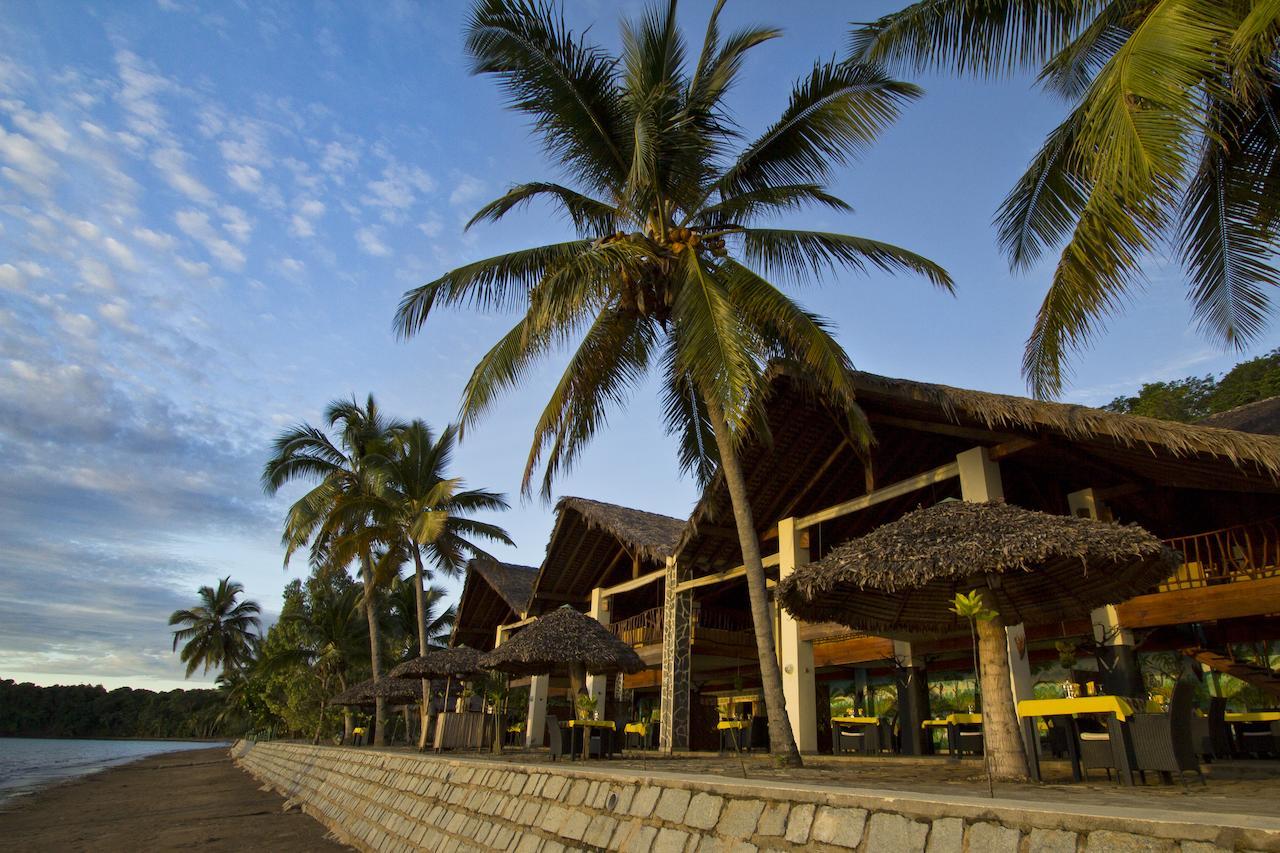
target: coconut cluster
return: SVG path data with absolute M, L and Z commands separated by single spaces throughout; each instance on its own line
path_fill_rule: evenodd
M 669 244 L 671 251 L 678 254 L 689 248 L 696 250 L 701 247 L 709 251 L 716 257 L 723 257 L 727 256 L 724 239 L 717 237 L 704 238 L 697 231 L 684 227 L 675 227 L 669 231 Z

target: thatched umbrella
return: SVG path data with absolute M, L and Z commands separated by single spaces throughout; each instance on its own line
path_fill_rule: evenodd
M 426 679 L 443 677 L 447 679 L 445 688 L 444 705 L 447 711 L 449 691 L 453 678 L 464 679 L 480 672 L 482 668 L 479 664 L 481 652 L 464 645 L 455 647 L 429 650 L 426 654 L 398 665 L 390 671 L 389 676 L 393 678 L 415 678 Z
M 481 667 L 519 675 L 536 675 L 567 669 L 575 699 L 585 680 L 585 674 L 635 673 L 644 669 L 644 664 L 634 650 L 596 620 L 565 605 L 539 618 L 492 651 L 478 659 Z
M 330 705 L 355 706 L 374 705 L 375 697 L 369 692 L 376 682 L 370 679 L 351 686 L 337 694 L 328 701 Z
M 902 637 L 944 633 L 968 628 L 967 622 L 951 610 L 956 594 L 978 590 L 995 617 L 976 625 L 984 705 L 984 739 L 996 778 L 1025 778 L 1026 760 L 1014 713 L 1006 653 L 1005 624 L 1053 622 L 1090 614 L 1091 609 L 1125 600 L 1167 578 L 1177 569 L 1180 557 L 1143 528 L 1031 511 L 1000 502 L 985 503 L 949 501 L 914 511 L 861 537 L 837 546 L 821 560 L 801 567 L 779 583 L 778 594 L 784 607 L 798 618 L 814 622 L 832 621 L 885 636 Z

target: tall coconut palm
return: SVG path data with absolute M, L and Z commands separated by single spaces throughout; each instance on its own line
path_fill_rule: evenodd
M 217 587 L 203 586 L 197 591 L 201 603 L 194 608 L 178 610 L 171 614 L 167 624 L 184 626 L 173 632 L 173 650 L 177 650 L 179 643 L 184 644 L 179 659 L 187 665 L 185 675 L 189 678 L 198 667 L 206 673 L 212 668 L 219 668 L 224 675 L 239 668 L 250 660 L 259 627 L 260 606 L 252 600 L 238 600 L 244 590 L 244 586 L 228 577 L 219 580 Z
M 399 661 L 408 660 L 423 653 L 423 645 L 420 639 L 422 632 L 426 635 L 425 649 L 440 648 L 445 646 L 456 617 L 456 607 L 446 606 L 447 590 L 434 584 L 428 586 L 420 597 L 417 593 L 414 576 L 406 576 L 393 582 L 389 590 L 390 618 L 393 633 L 397 640 L 394 651 Z M 419 626 L 418 605 L 419 597 L 423 601 L 425 631 Z
M 381 541 L 384 550 L 382 580 L 400 583 L 399 568 L 409 558 L 414 564 L 413 588 L 419 654 L 426 654 L 434 634 L 428 617 L 431 601 L 426 583 L 435 569 L 451 577 L 457 576 L 468 558 L 488 555 L 475 540 L 515 545 L 501 527 L 469 517 L 478 512 L 504 510 L 510 507 L 502 494 L 482 489 L 465 489 L 463 479 L 448 475 L 457 439 L 457 427 L 450 425 L 437 438 L 426 423 L 417 419 L 394 432 L 385 455 L 382 486 L 377 494 L 350 501 L 348 509 L 358 517 L 372 520 L 367 532 Z M 425 738 L 428 708 L 425 702 L 420 707 Z
M 330 403 L 325 415 L 328 426 L 336 432 L 333 437 L 306 423 L 283 431 L 274 443 L 273 457 L 265 464 L 261 482 L 267 494 L 275 494 L 283 485 L 298 480 L 315 484 L 288 509 L 282 540 L 286 548 L 285 567 L 295 551 L 309 545 L 314 562 L 327 562 L 335 540 L 358 533 L 372 523 L 367 515 L 349 511 L 348 504 L 377 497 L 383 487 L 382 471 L 393 434 L 406 425 L 385 418 L 371 394 L 362 407 L 355 399 Z M 364 588 L 364 609 L 368 627 L 372 676 L 376 680 L 382 677 L 381 640 L 371 538 L 366 537 L 353 556 L 359 565 Z M 384 745 L 385 701 L 378 697 L 375 708 L 375 744 Z
M 1186 268 L 1194 316 L 1202 332 L 1221 344 L 1241 348 L 1265 334 L 1271 314 L 1271 288 L 1280 284 L 1275 261 L 1280 210 L 1280 98 L 1277 75 L 1280 3 L 1268 0 L 922 0 L 854 31 L 853 59 L 892 62 L 906 67 L 988 75 L 1019 69 L 1039 69 L 1039 82 L 1072 105 L 1069 115 L 1051 134 L 996 213 L 1000 244 L 1016 269 L 1027 269 L 1047 250 L 1063 247 L 1024 354 L 1024 374 L 1037 396 L 1055 395 L 1063 388 L 1067 357 L 1090 341 L 1140 281 L 1143 260 L 1168 240 Z
M 681 465 L 705 483 L 719 465 L 731 495 L 748 581 L 773 748 L 788 764 L 800 763 L 785 708 L 757 535 L 737 449 L 754 425 L 767 363 L 773 358 L 790 358 L 832 405 L 848 414 L 850 432 L 866 439 L 865 425 L 856 408 L 848 358 L 820 318 L 798 306 L 772 282 L 873 267 L 917 272 L 950 289 L 948 274 L 931 261 L 893 245 L 843 234 L 769 227 L 774 217 L 813 205 L 844 213 L 849 207 L 824 189 L 832 170 L 869 145 L 919 91 L 870 67 L 821 62 L 799 80 L 779 120 L 745 145 L 724 100 L 751 49 L 780 35 L 774 28 L 748 27 L 721 38 L 718 3 L 711 15 L 697 59 L 689 64 L 673 1 L 622 25 L 622 53 L 615 58 L 571 32 L 554 6 L 533 0 L 482 0 L 473 7 L 466 40 L 475 73 L 494 75 L 515 109 L 529 116 L 555 166 L 570 177 L 570 185 L 540 180 L 516 186 L 478 211 L 471 223 L 494 221 L 536 199 L 557 206 L 575 226 L 577 238 L 469 263 L 405 294 L 395 321 L 402 336 L 415 335 L 438 306 L 518 310 L 523 316 L 478 363 L 465 389 L 460 424 L 463 430 L 485 414 L 499 394 L 519 385 L 535 361 L 574 339 L 579 345 L 536 426 L 522 486 L 528 493 L 537 465 L 546 462 L 541 494 L 549 498 L 553 477 L 573 464 L 607 416 L 655 366 L 661 373 L 667 428 L 679 437 Z

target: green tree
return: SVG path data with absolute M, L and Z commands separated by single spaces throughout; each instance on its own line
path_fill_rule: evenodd
M 426 631 L 419 627 L 418 610 L 418 598 L 414 577 L 396 578 L 388 590 L 390 633 L 395 638 L 394 653 L 399 660 L 407 660 L 424 653 L 419 638 L 425 632 L 427 649 L 444 647 L 456 618 L 456 609 L 452 606 L 444 606 L 447 594 L 446 590 L 436 585 L 428 586 L 421 597 L 425 611 L 422 621 Z
M 1144 384 L 1136 396 L 1118 397 L 1102 408 L 1115 412 L 1183 422 L 1192 422 L 1210 414 L 1209 402 L 1217 386 L 1215 380 L 1211 377 L 1188 377 L 1181 380 L 1163 381 Z
M 1276 119 L 1276 69 L 1280 6 L 1273 0 L 921 0 L 854 31 L 852 59 L 882 61 L 921 70 L 952 70 L 961 74 L 993 75 L 1020 69 L 1039 69 L 1039 83 L 1071 105 L 1067 118 L 1051 133 L 996 214 L 1000 243 L 1015 269 L 1028 269 L 1044 252 L 1065 242 L 1024 354 L 1024 374 L 1038 397 L 1060 393 L 1068 354 L 1088 344 L 1107 317 L 1119 312 L 1140 278 L 1143 260 L 1168 239 L 1187 271 L 1194 316 L 1202 332 L 1218 343 L 1240 348 L 1264 334 L 1269 321 L 1272 288 L 1280 283 L 1274 261 L 1280 198 L 1280 124 Z
M 220 580 L 217 587 L 203 586 L 197 591 L 201 603 L 194 608 L 178 610 L 171 614 L 167 624 L 183 626 L 173 632 L 173 650 L 183 643 L 180 659 L 186 666 L 186 677 L 190 677 L 198 667 L 206 673 L 212 668 L 219 668 L 223 674 L 238 668 L 249 659 L 259 625 L 260 607 L 255 601 L 238 599 L 245 589 L 242 584 L 230 580 L 229 576 Z
M 553 5 L 532 0 L 481 0 L 474 5 L 465 41 L 476 73 L 494 75 L 514 108 L 530 118 L 554 166 L 569 176 L 570 185 L 539 180 L 517 186 L 479 210 L 470 223 L 495 221 L 535 200 L 550 202 L 569 217 L 577 238 L 469 263 L 405 294 L 395 321 L 402 336 L 414 335 L 438 306 L 519 310 L 521 318 L 478 363 L 464 391 L 460 429 L 475 423 L 501 394 L 519 385 L 535 362 L 575 339 L 578 345 L 537 424 L 522 484 L 528 493 L 536 467 L 545 463 L 541 494 L 549 499 L 554 476 L 572 466 L 606 418 L 655 367 L 661 375 L 666 425 L 679 438 L 681 466 L 706 483 L 718 467 L 731 495 L 746 570 L 774 754 L 789 764 L 800 764 L 783 698 L 759 544 L 737 449 L 750 432 L 764 428 L 758 409 L 768 363 L 786 359 L 848 422 L 849 433 L 865 443 L 868 433 L 855 401 L 849 361 L 822 319 L 799 306 L 773 283 L 868 267 L 917 273 L 950 290 L 947 272 L 925 258 L 888 243 L 843 234 L 770 227 L 776 217 L 814 205 L 845 213 L 849 206 L 824 189 L 832 170 L 870 145 L 920 91 L 868 65 L 820 63 L 798 81 L 779 120 L 746 144 L 724 100 L 751 49 L 780 35 L 777 29 L 750 26 L 721 38 L 718 2 L 711 14 L 698 57 L 689 64 L 673 1 L 622 25 L 622 52 L 615 57 L 570 31 Z
M 1275 349 L 1262 356 L 1239 363 L 1218 380 L 1207 402 L 1207 407 L 1210 413 L 1222 412 L 1243 405 L 1280 395 L 1280 349 Z
M 354 556 L 359 565 L 364 588 L 363 601 L 368 629 L 372 675 L 375 680 L 382 677 L 382 646 L 373 562 L 374 537 L 367 535 L 371 522 L 367 512 L 351 511 L 351 505 L 365 506 L 367 501 L 378 497 L 385 486 L 383 474 L 393 435 L 406 425 L 385 418 L 371 394 L 362 407 L 356 400 L 331 402 L 326 411 L 326 421 L 336 436 L 305 423 L 284 431 L 275 441 L 273 455 L 265 465 L 261 480 L 265 491 L 272 495 L 289 482 L 302 481 L 314 484 L 287 512 L 282 540 L 286 548 L 285 566 L 294 552 L 309 545 L 314 565 L 332 562 L 331 549 L 342 538 L 357 542 Z M 385 745 L 385 701 L 378 697 L 375 707 L 375 745 Z

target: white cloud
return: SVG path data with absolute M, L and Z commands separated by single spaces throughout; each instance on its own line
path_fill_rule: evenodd
M 139 57 L 126 49 L 117 52 L 115 57 L 122 86 L 115 97 L 127 113 L 127 125 L 136 135 L 150 139 L 157 139 L 167 134 L 167 125 L 156 96 L 173 88 L 173 84 L 165 78 L 145 70 Z
M 292 278 L 298 277 L 305 269 L 305 264 L 301 261 L 292 257 L 287 257 L 280 260 L 276 265 L 279 270 L 285 275 Z
M 55 173 L 58 167 L 55 161 L 46 155 L 40 146 L 27 137 L 17 133 L 9 133 L 0 127 L 0 156 L 18 170 L 34 178 L 47 179 Z
M 151 160 L 171 187 L 195 201 L 201 203 L 210 203 L 214 198 L 214 194 L 201 182 L 186 171 L 187 154 L 175 147 L 169 147 L 158 150 L 152 154 Z
M 6 263 L 0 265 L 0 289 L 17 292 L 25 290 L 25 276 L 16 266 Z
M 49 275 L 49 269 L 33 261 L 20 261 L 16 265 L 20 271 L 30 278 L 47 278 Z
M 320 169 L 334 177 L 340 179 L 341 173 L 348 171 L 356 165 L 359 159 L 359 153 L 354 147 L 350 147 L 336 141 L 331 141 L 326 145 L 320 160 Z
M 262 173 L 258 168 L 245 164 L 235 164 L 228 167 L 227 174 L 231 181 L 239 188 L 247 192 L 254 193 L 260 192 L 262 188 Z
M 417 226 L 427 237 L 432 238 L 438 237 L 441 233 L 443 229 L 443 224 L 439 218 L 432 213 L 429 217 Z
M 113 261 L 122 268 L 131 271 L 138 269 L 138 264 L 132 252 L 126 245 L 111 237 L 106 237 L 103 241 L 104 248 Z
M 75 313 L 59 312 L 56 318 L 60 327 L 74 338 L 83 339 L 90 337 L 96 328 L 94 321 L 86 315 L 81 313 Z
M 220 236 L 211 224 L 206 213 L 188 208 L 176 214 L 175 221 L 180 230 L 203 245 L 207 252 L 226 268 L 237 271 L 243 268 L 246 259 L 242 251 Z
M 296 203 L 296 212 L 291 216 L 289 232 L 297 237 L 311 237 L 315 234 L 314 221 L 324 214 L 326 208 L 323 203 L 315 199 L 303 198 Z
M 82 258 L 78 263 L 78 269 L 82 280 L 93 289 L 104 291 L 113 291 L 117 288 L 114 275 L 107 264 L 95 258 Z
M 96 241 L 99 237 L 101 232 L 97 225 L 85 220 L 72 220 L 68 225 L 74 233 L 83 240 L 88 241 Z
M 133 236 L 152 249 L 159 251 L 164 251 L 172 248 L 175 242 L 174 238 L 170 235 L 150 229 L 142 227 L 134 228 Z
M 419 194 L 433 191 L 436 183 L 425 171 L 418 167 L 391 163 L 383 169 L 382 178 L 367 185 L 367 194 L 361 199 L 365 205 L 382 209 L 389 219 L 395 219 L 416 202 Z
M 99 305 L 98 314 L 108 323 L 119 330 L 131 334 L 140 333 L 139 327 L 131 321 L 129 314 L 129 307 L 127 303 L 121 300 L 116 300 Z
M 15 124 L 29 135 L 41 141 L 46 147 L 62 152 L 67 150 L 70 139 L 70 135 L 52 115 L 48 113 L 35 114 L 23 111 L 15 114 L 14 119 Z
M 210 264 L 203 262 L 196 262 L 178 256 L 175 260 L 175 264 L 180 271 L 185 275 L 192 278 L 208 278 L 211 271 Z
M 253 226 L 242 209 L 232 206 L 223 206 L 220 211 L 223 218 L 223 227 L 234 239 L 241 243 L 247 242 L 251 235 Z
M 449 197 L 450 204 L 457 206 L 469 205 L 481 196 L 485 190 L 485 183 L 473 176 L 462 173 Z
M 357 242 L 361 250 L 373 256 L 382 257 L 389 255 L 392 250 L 381 240 L 381 230 L 375 226 L 359 228 L 355 234 Z

